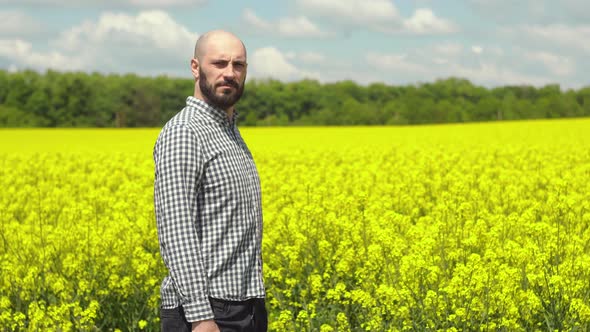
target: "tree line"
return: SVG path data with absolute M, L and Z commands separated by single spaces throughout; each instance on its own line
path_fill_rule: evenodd
M 451 77 L 433 82 L 399 86 L 376 83 L 365 86 L 349 81 L 322 83 L 315 80 L 303 80 L 295 82 L 283 82 L 276 80 L 251 80 L 247 82 L 244 94 L 237 107 L 240 117 L 240 125 L 252 126 L 293 125 L 397 125 L 575 117 L 590 116 L 590 86 L 563 91 L 557 83 L 538 87 L 524 85 L 487 88 L 475 85 L 466 79 Z M 191 78 L 143 77 L 132 74 L 125 75 L 73 72 L 60 72 L 49 70 L 44 73 L 29 70 L 14 72 L 0 70 L 0 127 L 160 127 L 184 106 L 186 97 L 193 94 L 194 83 Z

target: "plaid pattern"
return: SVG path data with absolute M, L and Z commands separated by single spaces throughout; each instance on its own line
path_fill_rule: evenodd
M 235 118 L 229 121 L 225 112 L 217 109 L 194 97 L 188 97 L 186 107 L 169 121 L 163 128 L 154 146 L 155 175 L 154 200 L 161 255 L 169 271 L 161 286 L 162 308 L 169 309 L 182 306 L 189 322 L 214 318 L 208 297 L 236 301 L 265 297 L 262 275 L 261 247 L 262 223 L 260 182 L 254 161 L 235 124 Z

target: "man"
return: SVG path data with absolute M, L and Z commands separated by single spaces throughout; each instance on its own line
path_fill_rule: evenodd
M 247 69 L 246 48 L 234 34 L 217 30 L 202 35 L 196 43 L 194 57 L 191 61 L 191 68 L 195 81 L 194 96 L 187 97 L 186 106 L 163 127 L 154 147 L 155 174 L 154 199 L 161 255 L 169 271 L 161 286 L 161 331 L 267 331 L 267 314 L 264 301 L 265 293 L 262 277 L 261 242 L 262 234 L 262 215 L 259 177 L 252 157 L 235 124 L 236 118 L 235 104 L 241 97 L 244 87 Z

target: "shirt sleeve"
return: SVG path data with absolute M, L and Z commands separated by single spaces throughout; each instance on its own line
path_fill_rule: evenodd
M 197 228 L 197 193 L 200 177 L 203 171 L 204 157 L 200 146 L 195 135 L 185 125 L 177 125 L 164 128 L 157 141 L 154 152 L 155 171 L 154 200 L 160 249 L 163 260 L 169 271 L 184 310 L 187 321 L 191 322 L 209 319 L 213 319 L 213 314 L 208 297 L 207 281 Z

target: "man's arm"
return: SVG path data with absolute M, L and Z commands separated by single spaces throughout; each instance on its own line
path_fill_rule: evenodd
M 218 325 L 216 324 L 214 320 L 204 320 L 206 321 L 193 322 L 192 325 L 192 332 L 218 332 L 220 331 Z
M 191 322 L 213 319 L 213 313 L 208 299 L 207 282 L 196 226 L 197 207 L 196 203 L 197 189 L 204 162 L 202 152 L 195 136 L 189 129 L 182 125 L 177 125 L 165 128 L 158 139 L 154 153 L 156 174 L 154 189 L 154 199 L 161 255 L 170 273 L 171 277 L 180 296 L 186 319 Z

